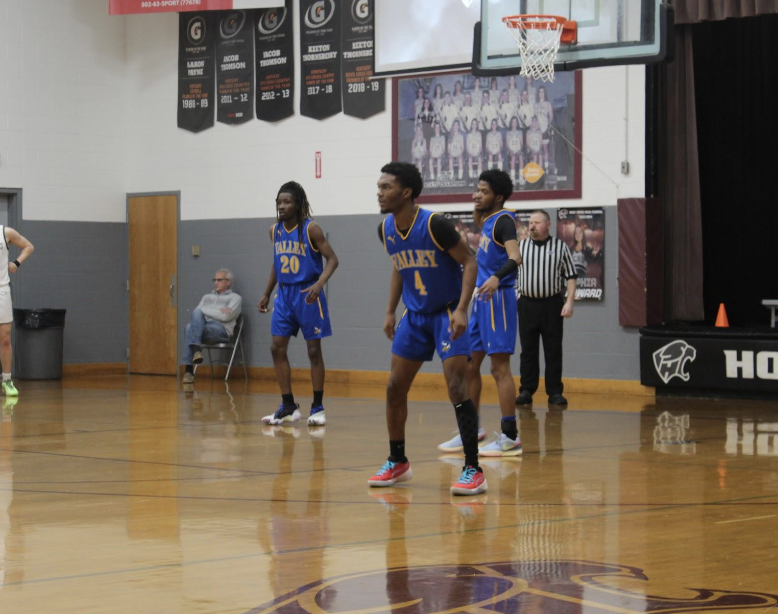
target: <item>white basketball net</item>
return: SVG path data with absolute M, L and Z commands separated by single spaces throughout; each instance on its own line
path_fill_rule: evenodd
M 519 27 L 506 22 L 508 29 L 517 43 L 522 62 L 520 75 L 548 82 L 554 81 L 554 64 L 559 48 L 563 26 L 555 20 L 539 16 L 526 16 L 521 19 L 522 23 L 532 23 L 532 27 Z

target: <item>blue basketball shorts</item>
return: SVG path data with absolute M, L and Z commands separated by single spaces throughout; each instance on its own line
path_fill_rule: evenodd
M 305 340 L 318 339 L 332 335 L 331 326 L 325 294 L 322 290 L 316 302 L 310 304 L 306 303 L 306 295 L 300 292 L 315 282 L 307 282 L 299 284 L 279 284 L 274 303 L 271 324 L 271 335 L 285 337 L 296 336 L 301 328 Z
M 484 352 L 488 355 L 499 353 L 513 354 L 515 350 L 517 334 L 517 304 L 514 287 L 499 287 L 489 301 L 483 301 L 476 298 L 473 303 L 469 324 L 470 350 L 474 352 Z
M 392 353 L 400 357 L 415 361 L 431 361 L 436 350 L 442 361 L 454 356 L 463 355 L 470 356 L 469 339 L 466 330 L 457 340 L 452 340 L 449 332 L 451 311 L 446 309 L 432 313 L 422 313 L 407 311 L 403 314 L 395 332 L 392 347 Z

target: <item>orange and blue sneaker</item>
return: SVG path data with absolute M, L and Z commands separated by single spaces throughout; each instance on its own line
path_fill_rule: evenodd
M 409 462 L 400 463 L 389 460 L 387 460 L 377 473 L 368 480 L 369 487 L 385 487 L 394 485 L 396 483 L 410 480 L 412 476 L 412 471 Z
M 488 485 L 482 470 L 478 468 L 468 465 L 463 468 L 463 472 L 455 483 L 450 487 L 450 493 L 456 495 L 475 495 L 483 493 L 488 490 Z

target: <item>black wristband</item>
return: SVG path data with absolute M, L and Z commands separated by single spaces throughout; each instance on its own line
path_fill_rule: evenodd
M 501 280 L 502 279 L 514 273 L 519 268 L 515 260 L 509 258 L 494 274 L 494 276 Z
M 17 260 L 19 259 L 15 259 L 13 262 L 16 266 L 18 269 L 21 265 L 21 263 Z

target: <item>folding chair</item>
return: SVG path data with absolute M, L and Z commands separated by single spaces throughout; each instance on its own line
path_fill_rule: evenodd
M 227 371 L 224 379 L 227 381 L 235 358 L 236 353 L 240 348 L 241 361 L 244 371 L 244 376 L 247 381 L 248 377 L 247 368 L 245 361 L 242 343 L 243 315 L 241 315 L 237 318 L 235 327 L 229 341 L 221 343 L 202 343 L 201 348 L 207 353 L 207 361 L 211 368 L 211 377 L 215 380 L 213 365 L 227 365 Z M 218 361 L 214 362 L 212 356 L 212 350 L 231 350 L 229 361 Z

